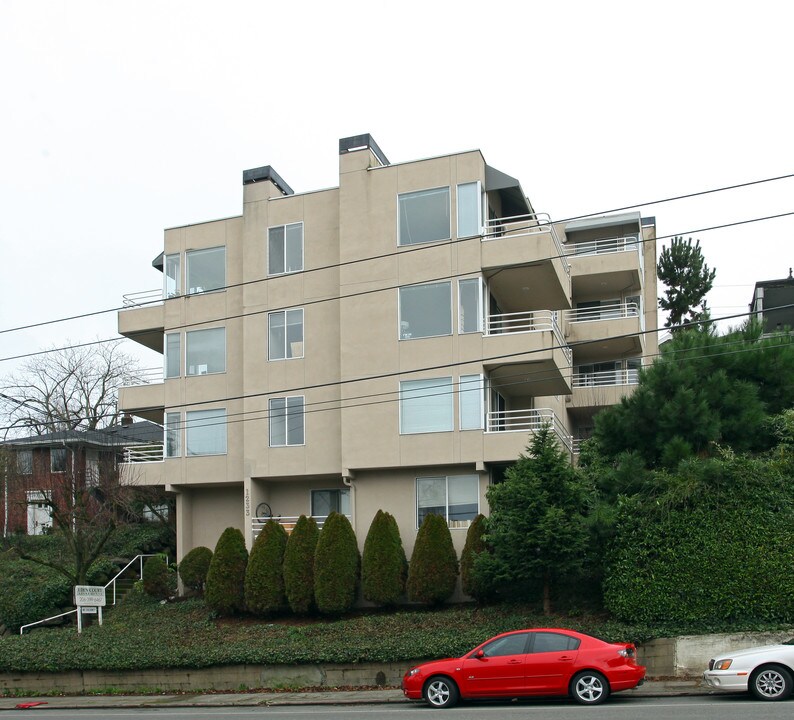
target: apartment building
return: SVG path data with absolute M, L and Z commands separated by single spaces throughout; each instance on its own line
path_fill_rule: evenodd
M 762 281 L 756 282 L 751 303 L 749 304 L 750 312 L 755 313 L 758 320 L 761 324 L 765 335 L 770 335 L 778 332 L 789 331 L 794 327 L 794 277 L 790 267 L 788 277 L 783 279 Z
M 165 230 L 164 252 L 153 263 L 163 274 L 163 291 L 131 295 L 118 319 L 120 333 L 164 354 L 163 381 L 122 389 L 120 410 L 164 425 L 163 460 L 138 466 L 138 481 L 163 487 L 176 496 L 178 557 L 200 544 L 213 547 L 224 527 L 239 527 L 250 544 L 270 514 L 289 526 L 303 513 L 321 522 L 333 509 L 349 516 L 361 543 L 378 508 L 395 515 L 409 557 L 418 526 L 430 511 L 446 516 L 459 553 L 469 524 L 479 511 L 488 514 L 486 491 L 529 444 L 531 434 L 548 422 L 573 461 L 578 439 L 589 435 L 595 413 L 631 391 L 643 361 L 656 353 L 655 221 L 633 213 L 556 223 L 533 208 L 518 180 L 488 165 L 479 150 L 402 163 L 390 163 L 371 135 L 340 139 L 338 187 L 296 194 L 270 165 L 243 172 L 243 210 L 240 216 Z

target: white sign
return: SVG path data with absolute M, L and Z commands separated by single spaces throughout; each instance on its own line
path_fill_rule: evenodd
M 101 586 L 74 586 L 74 604 L 79 607 L 103 607 L 106 605 L 105 588 Z
M 82 614 L 98 614 L 98 608 L 96 607 L 88 606 L 81 607 Z

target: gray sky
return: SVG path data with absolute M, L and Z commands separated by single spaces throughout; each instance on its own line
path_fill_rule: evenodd
M 269 164 L 298 192 L 337 185 L 337 139 L 369 131 L 392 163 L 479 148 L 490 164 L 518 178 L 537 210 L 558 219 L 792 172 L 792 22 L 783 2 L 519 2 L 417 1 L 385 2 L 226 1 L 0 0 L 0 249 L 0 330 L 120 306 L 123 293 L 155 289 L 163 278 L 150 264 L 162 249 L 164 228 L 240 214 L 242 170 Z M 755 281 L 785 277 L 793 263 L 794 216 L 727 230 L 691 233 L 705 227 L 794 210 L 794 179 L 641 209 L 644 215 L 656 215 L 658 235 L 682 234 L 699 238 L 709 266 L 717 268 L 716 287 L 708 299 L 715 316 L 746 311 Z M 0 335 L 0 357 L 116 335 L 116 314 Z M 159 364 L 157 355 L 140 352 L 144 365 Z M 0 376 L 18 364 L 0 361 Z

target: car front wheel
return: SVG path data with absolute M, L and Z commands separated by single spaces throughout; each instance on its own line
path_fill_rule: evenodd
M 756 670 L 751 676 L 749 684 L 750 692 L 759 700 L 781 700 L 787 698 L 792 692 L 793 685 L 791 673 L 786 669 L 780 666 L 766 666 Z
M 609 694 L 609 686 L 605 677 L 599 673 L 594 671 L 586 671 L 576 674 L 571 682 L 571 694 L 575 701 L 581 704 L 588 705 L 594 705 L 599 704 L 606 700 Z
M 459 692 L 455 683 L 448 678 L 441 676 L 434 676 L 429 679 L 424 687 L 423 695 L 428 705 L 434 708 L 444 708 L 453 706 L 457 703 L 459 696 Z

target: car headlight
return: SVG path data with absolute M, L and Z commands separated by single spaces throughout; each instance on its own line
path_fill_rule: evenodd
M 419 668 L 412 668 L 407 674 L 408 677 L 412 677 L 417 674 L 421 672 Z
M 730 668 L 732 663 L 732 659 L 722 659 L 724 660 L 719 660 L 714 663 L 714 670 L 726 670 Z

